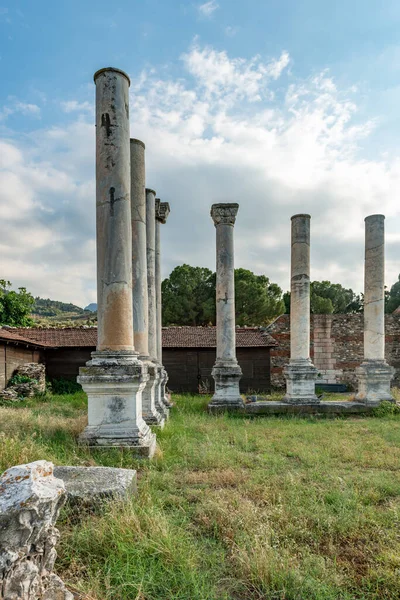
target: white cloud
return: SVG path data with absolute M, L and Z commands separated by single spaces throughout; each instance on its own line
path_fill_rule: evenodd
M 9 104 L 0 109 L 0 121 L 7 119 L 10 115 L 18 113 L 27 116 L 40 117 L 41 110 L 39 106 L 35 104 L 22 102 L 15 98 L 9 98 Z
M 93 104 L 92 104 L 87 101 L 83 102 L 79 102 L 76 100 L 71 100 L 69 101 L 61 102 L 61 106 L 63 111 L 67 113 L 76 112 L 87 112 L 94 113 L 94 108 Z
M 197 6 L 197 8 L 200 15 L 207 18 L 210 18 L 215 11 L 219 8 L 219 4 L 215 0 L 211 0 L 209 1 Z
M 226 26 L 224 32 L 225 30 L 225 34 L 229 37 L 234 37 L 237 33 L 239 29 L 238 27 L 232 26 Z
M 388 155 L 380 159 L 364 158 L 362 150 L 372 130 L 380 125 L 378 119 L 360 121 L 354 90 L 341 90 L 327 71 L 301 80 L 288 72 L 288 82 L 281 76 L 291 60 L 286 52 L 273 59 L 230 57 L 227 53 L 195 45 L 183 56 L 184 74 L 177 79 L 159 76 L 153 68 L 131 79 L 131 135 L 146 142 L 146 177 L 148 186 L 156 189 L 162 200 L 171 202 L 171 215 L 162 230 L 164 276 L 182 261 L 213 268 L 215 262 L 214 229 L 209 214 L 210 204 L 221 201 L 239 202 L 240 208 L 235 229 L 236 265 L 265 273 L 285 289 L 289 287 L 290 215 L 308 211 L 312 216 L 312 278 L 335 280 L 360 292 L 363 278 L 363 218 L 378 211 L 386 214 L 387 240 L 387 284 L 391 285 L 399 274 L 400 231 L 400 158 Z M 38 294 L 85 305 L 95 299 L 95 242 L 94 127 L 86 121 L 82 109 L 78 109 L 75 120 L 67 126 L 61 123 L 31 133 L 23 140 L 0 139 L 0 250 L 2 258 L 1 276 Z M 78 100 L 70 109 L 74 116 L 76 107 L 87 104 Z

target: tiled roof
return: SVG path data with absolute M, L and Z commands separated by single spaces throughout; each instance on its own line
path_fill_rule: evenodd
M 197 327 L 185 326 L 179 327 L 164 327 L 162 331 L 162 342 L 164 348 L 174 348 L 178 347 L 183 348 L 216 347 L 216 327 Z M 236 347 L 269 347 L 278 345 L 272 337 L 259 328 L 236 328 Z
M 93 327 L 82 328 L 50 328 L 46 329 L 38 328 L 14 328 L 8 331 L 16 332 L 20 336 L 33 343 L 37 343 L 46 347 L 95 347 L 97 342 L 97 328 Z M 5 329 L 1 329 L 0 332 L 0 334 Z
M 26 336 L 21 335 L 17 333 L 15 329 L 12 330 L 0 328 L 0 340 L 2 340 L 14 342 L 25 343 L 23 344 L 29 343 L 33 345 L 43 345 L 41 344 L 37 344 L 32 341 L 33 340 L 28 340 Z
M 0 328 L 0 339 L 6 339 L 18 341 L 24 341 L 50 348 L 69 347 L 95 347 L 97 342 L 97 328 L 93 327 L 85 328 L 66 328 L 62 329 L 52 328 L 47 329 L 31 328 L 16 328 L 8 329 Z M 162 331 L 163 348 L 185 348 L 216 347 L 216 327 L 197 327 L 183 326 L 181 327 L 164 327 Z M 236 328 L 236 347 L 269 347 L 277 345 L 274 339 L 264 331 L 259 328 Z

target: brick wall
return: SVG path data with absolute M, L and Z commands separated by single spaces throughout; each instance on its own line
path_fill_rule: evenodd
M 351 388 L 356 389 L 355 368 L 363 361 L 363 314 L 350 314 L 348 315 L 312 315 L 310 333 L 310 353 L 314 363 L 320 373 L 319 381 L 330 383 L 347 383 Z M 266 329 L 279 344 L 278 348 L 271 348 L 271 383 L 274 388 L 281 389 L 285 387 L 285 380 L 283 374 L 283 367 L 290 359 L 290 315 L 282 315 Z M 386 360 L 397 369 L 392 385 L 400 386 L 400 315 L 386 315 L 385 325 L 386 333 Z

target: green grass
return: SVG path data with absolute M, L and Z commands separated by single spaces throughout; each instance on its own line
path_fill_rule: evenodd
M 100 514 L 71 515 L 66 509 L 58 523 L 61 533 L 56 570 L 85 600 L 264 600 L 400 599 L 399 584 L 400 556 L 400 416 L 383 411 L 380 417 L 338 419 L 240 418 L 207 415 L 207 397 L 178 396 L 168 424 L 158 435 L 158 449 L 153 462 L 137 462 L 127 450 L 89 451 L 77 446 L 75 439 L 86 423 L 86 399 L 83 393 L 67 396 L 55 396 L 44 402 L 39 399 L 0 408 L 0 468 L 45 457 L 57 464 L 104 465 L 138 468 L 140 494 L 127 503 L 112 503 Z

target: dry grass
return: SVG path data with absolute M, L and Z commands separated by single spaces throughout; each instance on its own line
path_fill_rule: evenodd
M 138 468 L 140 477 L 139 496 L 128 503 L 110 505 L 102 514 L 73 516 L 66 511 L 60 523 L 62 535 L 57 570 L 85 600 L 152 600 L 159 599 L 198 600 L 306 600 L 400 599 L 398 580 L 400 565 L 400 417 L 385 409 L 379 417 L 336 419 L 254 418 L 210 417 L 205 411 L 207 397 L 178 397 L 170 422 L 158 436 L 159 451 L 151 463 L 135 461 L 128 451 L 99 451 L 91 454 L 76 445 L 76 435 L 83 429 L 86 411 L 84 397 L 78 395 L 41 403 L 35 400 L 23 407 L 0 408 L 2 439 L 0 458 L 2 467 L 44 457 L 60 464 L 100 464 Z

